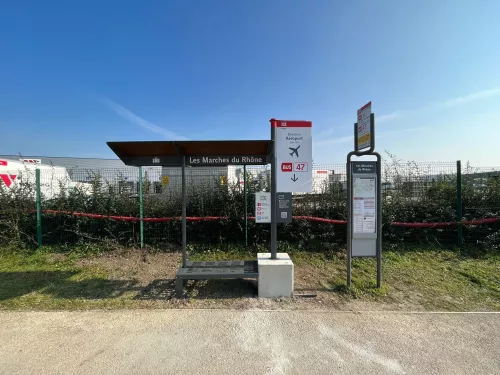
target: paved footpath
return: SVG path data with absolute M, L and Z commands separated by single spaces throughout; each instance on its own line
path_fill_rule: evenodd
M 10 374 L 238 374 L 500 374 L 500 314 L 465 314 L 365 312 L 361 313 L 301 311 L 167 310 L 134 310 L 130 311 L 43 312 L 0 312 L 0 374 Z

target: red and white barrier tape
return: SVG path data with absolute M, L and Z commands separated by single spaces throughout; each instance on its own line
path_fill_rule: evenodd
M 87 217 L 95 219 L 110 219 L 120 221 L 124 221 L 139 222 L 141 218 L 135 217 L 94 214 L 68 211 L 44 210 L 41 213 L 54 214 L 59 214 L 70 215 L 80 217 Z M 442 228 L 455 226 L 459 224 L 459 222 L 424 222 L 420 223 L 398 222 L 392 222 L 391 225 L 393 226 L 409 228 Z M 337 224 L 342 225 L 348 222 L 344 220 L 339 220 L 322 218 L 310 216 L 293 216 L 293 219 L 298 220 L 304 220 L 314 222 L 329 224 Z M 489 218 L 473 220 L 463 221 L 461 225 L 475 225 L 490 224 L 500 222 L 500 217 L 496 218 Z M 186 217 L 186 220 L 191 222 L 202 221 L 214 221 L 227 220 L 230 218 L 226 216 L 205 216 L 203 217 Z M 177 220 L 182 220 L 182 217 L 148 217 L 143 219 L 144 222 L 167 222 Z M 253 220 L 256 218 L 250 215 L 248 219 Z

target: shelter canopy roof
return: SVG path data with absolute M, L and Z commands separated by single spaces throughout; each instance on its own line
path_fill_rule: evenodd
M 239 165 L 248 164 L 256 164 L 254 165 L 267 164 L 270 160 L 270 156 L 272 152 L 272 141 L 268 140 L 235 140 L 231 141 L 137 141 L 115 142 L 106 142 L 111 149 L 126 165 L 141 166 L 181 166 L 183 157 L 185 157 L 186 165 L 210 166 L 235 164 Z

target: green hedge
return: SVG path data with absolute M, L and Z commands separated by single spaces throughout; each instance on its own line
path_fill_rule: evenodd
M 410 229 L 394 227 L 390 224 L 395 221 L 410 222 L 431 222 L 456 221 L 456 178 L 452 175 L 446 175 L 428 183 L 416 193 L 403 183 L 383 192 L 383 239 L 385 244 L 432 244 L 442 246 L 452 246 L 457 243 L 457 231 L 454 227 L 442 229 Z M 188 223 L 188 241 L 191 246 L 226 246 L 245 243 L 244 219 L 244 193 L 231 186 L 223 185 L 214 189 L 206 186 L 190 187 L 187 202 L 187 216 L 228 216 L 227 220 Z M 139 239 L 139 223 L 45 213 L 43 217 L 43 241 L 45 245 L 58 244 L 104 243 L 137 246 Z M 139 217 L 139 199 L 106 186 L 98 175 L 92 180 L 93 194 L 87 195 L 78 190 L 61 194 L 54 199 L 42 201 L 43 210 L 52 210 Z M 36 246 L 36 221 L 34 195 L 35 187 L 26 183 L 8 192 L 4 188 L 0 188 L 0 243 L 28 247 Z M 279 226 L 279 241 L 304 249 L 330 249 L 336 246 L 345 246 L 346 226 L 296 220 L 291 224 Z M 330 185 L 323 194 L 302 196 L 294 201 L 294 214 L 335 219 L 346 219 L 346 194 L 340 183 Z M 492 178 L 480 190 L 464 178 L 463 185 L 463 213 L 466 220 L 500 216 L 500 180 Z M 144 223 L 145 244 L 154 248 L 165 249 L 179 246 L 181 242 L 180 221 L 157 223 Z M 168 217 L 181 215 L 181 200 L 179 195 L 152 194 L 144 196 L 144 217 Z M 500 224 L 464 227 L 464 242 L 497 250 L 500 246 Z M 248 221 L 248 238 L 251 245 L 266 245 L 269 240 L 269 226 Z M 255 187 L 250 187 L 248 194 L 248 214 L 253 216 Z

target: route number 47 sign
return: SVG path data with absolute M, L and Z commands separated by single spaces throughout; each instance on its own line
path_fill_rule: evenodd
M 271 120 L 272 130 L 275 144 L 277 175 L 276 173 L 276 188 L 278 192 L 312 192 L 312 122 L 308 121 L 297 121 Z

